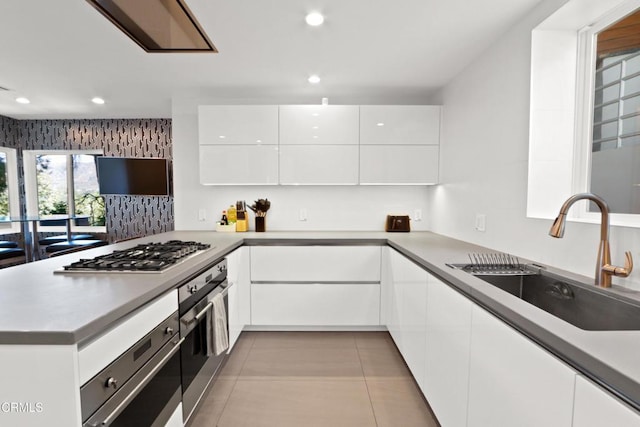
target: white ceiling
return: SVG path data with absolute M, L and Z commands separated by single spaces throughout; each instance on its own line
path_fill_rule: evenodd
M 328 97 L 331 103 L 350 104 L 356 99 L 401 99 L 423 103 L 541 0 L 186 0 L 189 6 L 220 53 L 146 53 L 83 0 L 1 0 L 0 5 L 0 86 L 11 90 L 0 92 L 0 115 L 16 118 L 88 118 L 171 117 L 171 97 L 199 93 L 223 99 L 288 99 L 292 102 L 320 103 L 320 97 Z M 306 26 L 304 15 L 313 9 L 325 14 L 325 24 L 317 28 Z M 104 97 L 108 103 L 99 107 L 89 102 L 94 95 Z M 310 74 L 318 74 L 323 80 L 314 87 L 306 81 Z M 29 98 L 31 103 L 23 106 L 14 101 L 19 95 Z

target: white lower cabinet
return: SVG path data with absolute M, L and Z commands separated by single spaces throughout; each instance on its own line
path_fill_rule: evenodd
M 380 284 L 299 283 L 277 284 L 251 284 L 251 309 L 252 325 L 295 326 L 372 326 L 380 325 Z
M 572 414 L 575 372 L 563 363 L 501 321 L 478 306 L 473 306 L 472 318 L 471 353 L 469 379 L 468 427 L 501 427 L 524 426 L 539 427 L 568 427 L 572 425 Z
M 471 321 L 473 302 L 433 276 L 428 275 L 428 295 L 426 313 L 426 350 L 423 393 L 427 398 L 441 425 L 447 427 L 466 427 L 470 351 Z
M 227 279 L 229 283 L 228 299 L 229 311 L 229 352 L 239 337 L 244 327 L 250 323 L 250 298 L 249 247 L 241 247 L 226 256 L 227 262 Z
M 428 275 L 426 271 L 405 257 L 394 250 L 390 250 L 391 259 L 390 266 L 392 273 L 391 296 L 392 300 L 390 317 L 394 323 L 391 330 L 391 334 L 406 363 L 419 386 L 423 389 L 424 383 L 424 374 L 426 350 L 427 283 Z
M 604 426 L 627 427 L 635 427 L 640 426 L 640 414 L 627 406 L 616 398 L 609 394 L 580 375 L 577 375 L 576 379 L 573 421 L 573 427 L 600 427 Z

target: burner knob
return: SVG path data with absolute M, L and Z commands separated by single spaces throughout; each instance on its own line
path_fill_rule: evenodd
M 221 272 L 225 271 L 226 269 L 227 268 L 223 265 L 219 265 L 221 266 L 218 266 L 218 271 Z
M 108 387 L 113 387 L 115 390 L 118 386 L 117 381 L 115 378 L 111 377 L 109 377 L 105 383 L 105 387 L 110 388 Z
M 198 290 L 197 286 L 195 285 L 189 288 L 189 292 L 192 294 L 195 294 Z
M 170 335 L 172 335 L 174 331 L 174 329 L 170 327 L 167 327 L 165 330 L 165 334 Z

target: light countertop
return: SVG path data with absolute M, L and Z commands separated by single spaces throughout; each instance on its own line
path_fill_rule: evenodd
M 451 269 L 446 263 L 466 263 L 468 253 L 489 251 L 482 247 L 428 232 L 395 233 L 375 232 L 309 232 L 219 233 L 208 231 L 174 231 L 0 270 L 0 344 L 79 344 L 94 337 L 128 314 L 175 287 L 196 272 L 242 245 L 329 244 L 387 244 L 410 258 L 520 331 L 564 361 L 640 409 L 640 331 L 590 331 L 582 330 L 491 285 L 462 271 Z M 162 273 L 89 273 L 53 274 L 64 266 L 80 258 L 90 258 L 145 242 L 163 242 L 172 239 L 191 240 L 212 244 L 211 248 Z M 591 281 L 586 277 L 550 268 L 554 272 L 581 281 Z M 640 301 L 640 293 L 619 289 L 615 291 Z

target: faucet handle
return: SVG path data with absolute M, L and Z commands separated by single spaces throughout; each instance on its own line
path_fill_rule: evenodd
M 618 267 L 608 264 L 604 265 L 601 269 L 609 274 L 621 277 L 625 277 L 629 276 L 633 269 L 633 262 L 632 255 L 630 251 L 625 251 L 625 267 Z

